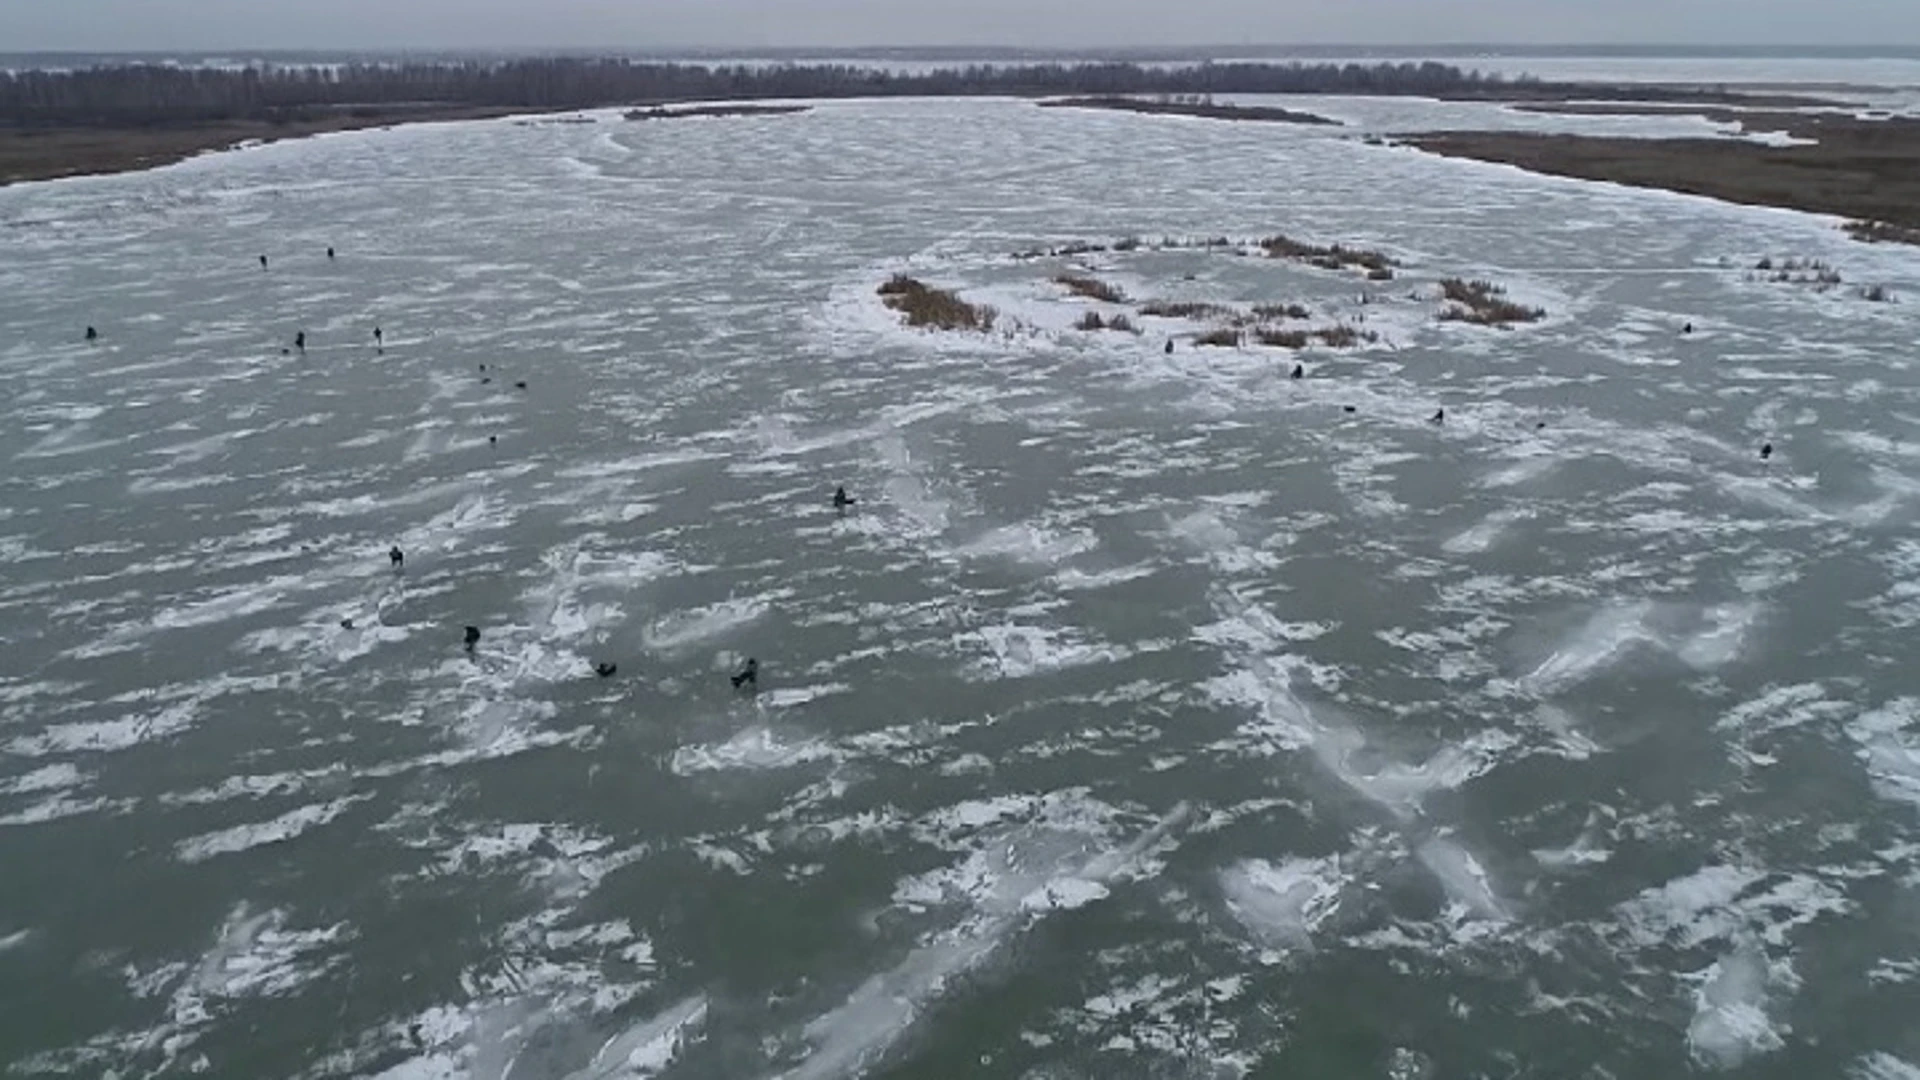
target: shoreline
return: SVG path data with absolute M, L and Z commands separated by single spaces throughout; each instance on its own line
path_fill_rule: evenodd
M 1862 119 L 1843 113 L 1724 112 L 1711 109 L 1687 110 L 1724 122 L 1738 122 L 1743 132 L 1779 134 L 1794 142 L 1782 144 L 1713 137 L 1656 138 L 1486 131 L 1411 133 L 1395 136 L 1395 141 L 1438 155 L 1514 166 L 1531 172 L 1703 196 L 1739 204 L 1787 209 L 1848 219 L 1848 232 L 1860 241 L 1920 241 L 1920 118 Z
M 285 121 L 241 120 L 171 126 L 11 128 L 0 127 L 0 189 L 18 184 L 146 171 L 161 168 L 207 154 L 338 132 L 388 128 L 419 123 L 498 119 L 505 117 L 581 111 L 520 107 L 461 106 L 440 108 L 398 109 L 367 114 L 351 113 L 310 120 Z

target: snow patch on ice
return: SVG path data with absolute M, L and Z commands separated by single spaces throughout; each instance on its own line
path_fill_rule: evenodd
M 1262 942 L 1297 949 L 1312 949 L 1314 936 L 1323 922 L 1337 911 L 1342 892 L 1352 880 L 1336 858 L 1303 859 L 1295 857 L 1276 864 L 1260 859 L 1242 860 L 1220 872 L 1220 883 L 1230 913 Z
M 176 845 L 176 855 L 181 861 L 191 863 L 204 861 L 220 855 L 236 853 L 263 846 L 285 842 L 333 821 L 354 805 L 372 796 L 364 795 L 296 808 L 268 821 L 246 824 L 183 840 Z

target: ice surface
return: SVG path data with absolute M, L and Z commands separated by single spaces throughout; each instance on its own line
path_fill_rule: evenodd
M 1854 244 L 1828 219 L 1437 158 L 1363 137 L 1427 127 L 1728 136 L 1700 117 L 1547 116 L 1474 101 L 1282 97 L 1277 102 L 1351 121 L 1330 129 L 1036 108 L 1027 100 L 822 102 L 801 121 L 432 124 L 278 143 L 146 173 L 0 188 L 1 398 L 0 833 L 38 868 L 0 898 L 6 964 L 72 968 L 73 1024 L 20 1027 L 11 1070 L 27 1074 L 519 1077 L 981 1075 L 1027 1070 L 1257 1076 L 1299 1060 L 1354 1074 L 1502 1075 L 1521 1052 L 1543 1069 L 1636 1077 L 1695 1067 L 1897 1077 L 1914 1049 L 1848 1021 L 1899 1010 L 1913 979 L 1906 891 L 1920 878 L 1912 632 L 1920 623 L 1914 250 Z M 1217 320 L 1142 315 L 1146 299 L 1307 306 L 1306 325 L 1377 333 L 1351 348 L 1197 345 Z M 989 335 L 905 328 L 875 290 L 899 270 L 1000 309 Z M 1456 275 L 1490 278 L 1549 316 L 1506 331 L 1441 322 L 1437 282 Z M 1250 241 L 1277 233 L 1389 252 L 1392 282 L 1263 256 Z M 1363 1051 L 1315 1017 L 1326 985 L 1397 1005 L 1393 1037 Z M 1755 278 L 1760 258 L 1827 260 L 1846 282 L 1825 292 Z M 1118 284 L 1135 302 L 1089 305 L 1050 280 L 1070 270 Z M 748 654 L 767 665 L 758 694 L 734 693 L 724 675 Z M 62 923 L 51 888 L 87 897 L 85 925 Z M 1075 330 L 1095 305 L 1144 332 Z M 1076 241 L 1107 249 L 1015 259 Z

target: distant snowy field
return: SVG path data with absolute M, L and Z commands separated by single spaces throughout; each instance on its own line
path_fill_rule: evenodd
M 1920 638 L 1920 250 L 1851 244 L 1829 219 L 1551 178 L 1362 142 L 1365 133 L 1447 126 L 1711 134 L 1697 119 L 1546 116 L 1416 101 L 1284 98 L 1347 127 L 1236 124 L 979 101 L 835 102 L 798 116 L 578 125 L 497 121 L 328 136 L 199 159 L 157 172 L 0 189 L 0 866 L 0 1061 L 12 1075 L 483 1078 L 974 1076 L 1832 1076 L 1920 1076 Z M 1072 328 L 1152 299 L 1298 304 L 1378 337 L 1351 350 L 1196 347 L 1189 322 L 1140 316 L 1140 335 Z M 1154 250 L 1156 239 L 1276 234 L 1383 250 L 1401 264 L 1391 283 L 1233 251 Z M 907 330 L 875 291 L 902 272 L 1000 311 L 991 335 Z M 1485 277 L 1546 317 L 1508 330 L 1439 321 L 1438 280 Z M 1758 260 L 1822 259 L 1843 277 L 1829 290 L 1757 279 Z M 1122 287 L 1130 304 L 1077 300 L 1049 279 L 1073 271 Z M 1013 252 L 1134 236 L 1144 247 L 1020 261 Z M 764 665 L 759 696 L 735 696 L 724 678 L 747 655 Z M 844 517 L 827 504 L 837 483 L 861 499 Z

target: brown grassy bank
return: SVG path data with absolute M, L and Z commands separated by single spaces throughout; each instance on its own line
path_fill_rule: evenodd
M 1434 133 L 1407 137 L 1404 141 L 1435 154 L 1509 164 L 1536 172 L 1700 195 L 1743 204 L 1770 206 L 1845 217 L 1861 222 L 1851 230 L 1857 238 L 1909 242 L 1920 240 L 1920 119 L 1862 120 L 1839 114 L 1727 113 L 1750 130 L 1782 131 L 1797 138 L 1818 140 L 1810 145 L 1776 146 L 1717 138 L 1654 139 L 1495 132 Z
M 421 107 L 413 108 L 354 108 L 324 117 L 280 122 L 249 120 L 127 128 L 75 127 L 0 127 L 0 185 L 84 175 L 99 175 L 161 167 L 205 153 L 227 150 L 248 142 L 270 142 L 333 132 L 393 126 L 406 123 L 484 119 L 539 112 L 525 108 Z
M 1314 114 L 1274 107 L 1220 105 L 1204 102 L 1165 101 L 1113 96 L 1096 96 L 1046 100 L 1038 103 L 1041 107 L 1052 108 L 1096 109 L 1130 112 L 1153 115 L 1173 115 L 1235 121 L 1273 122 L 1329 126 L 1340 126 L 1342 122 Z

